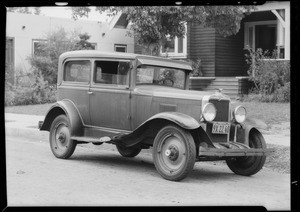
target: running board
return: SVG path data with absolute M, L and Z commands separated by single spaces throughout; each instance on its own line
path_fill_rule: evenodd
M 275 150 L 274 148 L 264 149 L 253 149 L 255 148 L 247 149 L 225 149 L 209 148 L 205 148 L 200 146 L 199 151 L 199 156 L 215 156 L 224 157 L 229 156 L 233 157 L 248 156 L 264 156 L 272 154 Z
M 71 139 L 74 140 L 86 142 L 92 142 L 94 144 L 101 144 L 106 142 L 110 142 L 111 140 L 111 138 L 106 136 L 104 137 L 99 138 L 89 137 L 88 137 L 72 136 Z

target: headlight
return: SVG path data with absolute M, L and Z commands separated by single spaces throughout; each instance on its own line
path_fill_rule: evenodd
M 202 109 L 202 117 L 203 117 L 205 121 L 213 121 L 215 119 L 216 115 L 216 110 L 215 106 L 211 103 L 207 103 L 207 105 L 206 103 Z
M 238 106 L 238 108 L 237 106 L 233 112 L 233 116 L 236 122 L 241 123 L 245 121 L 246 117 L 246 109 L 242 106 Z

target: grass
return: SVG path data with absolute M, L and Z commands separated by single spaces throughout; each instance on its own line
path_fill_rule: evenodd
M 268 125 L 271 126 L 269 125 L 277 124 L 283 122 L 290 122 L 290 103 L 275 103 L 255 102 L 235 102 L 233 105 L 235 106 L 242 105 L 246 108 L 248 117 L 259 119 L 263 121 Z

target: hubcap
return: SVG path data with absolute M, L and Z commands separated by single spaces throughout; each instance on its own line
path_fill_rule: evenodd
M 172 145 L 165 151 L 165 155 L 172 161 L 176 161 L 179 155 L 179 152 L 177 148 L 175 148 L 177 147 Z
M 187 158 L 186 157 L 186 148 L 182 140 L 181 136 L 180 136 L 176 134 L 169 134 L 164 137 L 161 142 L 158 148 L 158 161 L 163 168 L 164 168 L 166 172 L 172 173 L 176 173 L 185 163 Z
M 59 142 L 64 143 L 66 139 L 66 136 L 64 132 L 60 132 L 58 136 L 58 141 L 61 141 Z
M 55 138 L 56 142 L 57 150 L 62 150 L 68 148 L 68 144 L 70 137 L 69 129 L 65 123 L 60 123 L 59 125 L 58 123 L 55 134 Z

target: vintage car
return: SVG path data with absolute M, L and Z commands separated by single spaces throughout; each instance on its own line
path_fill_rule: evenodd
M 229 168 L 236 174 L 247 176 L 255 174 L 263 167 L 267 155 L 275 150 L 266 148 L 265 140 L 253 121 L 249 124 L 246 119 L 246 110 L 242 105 L 232 109 L 230 98 L 219 91 L 211 93 L 201 91 L 189 90 L 189 74 L 192 70 L 191 65 L 186 62 L 157 57 L 124 53 L 108 53 L 92 50 L 84 50 L 63 53 L 59 58 L 58 71 L 58 100 L 49 110 L 44 121 L 40 123 L 40 130 L 49 131 L 50 146 L 54 155 L 59 158 L 69 158 L 73 153 L 77 144 L 88 143 L 99 145 L 105 142 L 116 145 L 118 152 L 125 157 L 134 157 L 139 154 L 142 149 L 152 149 L 153 160 L 158 173 L 167 180 L 178 181 L 186 177 L 194 167 L 195 162 L 202 161 L 225 160 Z

